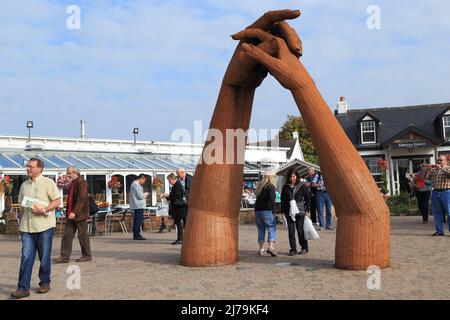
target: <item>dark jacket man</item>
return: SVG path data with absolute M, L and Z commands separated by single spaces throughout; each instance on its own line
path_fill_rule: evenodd
M 76 260 L 78 262 L 88 261 L 92 260 L 89 236 L 87 230 L 87 220 L 90 215 L 88 192 L 88 188 L 87 183 L 81 175 L 79 169 L 72 167 L 67 167 L 67 175 L 72 181 L 69 192 L 66 209 L 66 222 L 64 234 L 61 243 L 61 256 L 53 260 L 54 263 L 68 263 L 72 252 L 72 243 L 76 231 L 78 231 L 78 237 L 82 253 L 82 257 Z
M 73 187 L 72 207 L 72 211 L 75 215 L 74 221 L 83 221 L 89 218 L 90 214 L 89 202 L 88 195 L 88 186 L 86 180 L 81 176 L 72 181 Z M 67 200 L 66 208 L 69 208 L 69 196 Z

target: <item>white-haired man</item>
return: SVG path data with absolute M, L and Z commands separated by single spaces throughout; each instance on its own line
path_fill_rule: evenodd
M 81 176 L 78 168 L 71 166 L 66 171 L 67 175 L 71 181 L 70 189 L 66 207 L 67 211 L 67 219 L 64 234 L 61 243 L 60 257 L 53 259 L 54 263 L 68 263 L 72 252 L 72 244 L 75 232 L 78 230 L 78 237 L 81 249 L 82 255 L 76 262 L 92 261 L 89 236 L 87 230 L 87 220 L 90 215 L 88 192 L 88 188 L 86 180 Z

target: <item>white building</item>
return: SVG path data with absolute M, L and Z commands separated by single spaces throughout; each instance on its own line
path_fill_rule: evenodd
M 153 192 L 148 204 L 153 206 L 157 201 L 157 193 L 152 187 L 152 179 L 157 176 L 162 182 L 161 192 L 168 192 L 167 175 L 180 167 L 184 167 L 187 172 L 193 175 L 204 145 L 180 143 L 107 139 L 68 138 L 50 137 L 34 137 L 30 138 L 23 136 L 0 136 L 0 176 L 8 175 L 13 179 L 14 185 L 12 197 L 16 204 L 20 185 L 26 178 L 26 162 L 33 157 L 43 160 L 45 165 L 44 174 L 57 180 L 59 176 L 64 175 L 68 166 L 77 166 L 89 184 L 90 192 L 96 200 L 119 204 L 128 204 L 129 189 L 131 184 L 141 172 L 150 177 L 144 187 L 147 192 Z M 297 157 L 303 158 L 298 140 L 288 146 L 247 146 L 245 155 L 244 174 L 244 181 L 249 184 L 259 179 L 260 170 L 267 167 L 277 168 L 284 165 L 289 161 Z M 118 190 L 118 194 L 113 194 L 107 185 L 113 176 L 117 177 L 122 185 Z M 2 212 L 5 200 L 1 199 L 0 206 Z

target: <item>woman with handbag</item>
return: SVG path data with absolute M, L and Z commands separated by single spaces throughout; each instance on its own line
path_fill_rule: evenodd
M 419 211 L 421 212 L 423 223 L 424 224 L 428 223 L 429 211 L 429 201 L 431 194 L 431 180 L 424 178 L 421 171 L 415 174 L 414 180 L 415 186 L 414 186 L 416 193 L 415 195 L 417 200 Z
M 276 184 L 275 173 L 269 172 L 264 175 L 261 181 L 258 185 L 256 191 L 255 214 L 255 218 L 258 231 L 258 241 L 260 249 L 258 252 L 259 255 L 263 255 L 267 252 L 270 256 L 278 256 L 273 246 L 276 239 L 276 222 L 275 217 L 276 209 L 276 205 L 275 201 L 276 197 Z M 268 246 L 267 251 L 264 248 L 266 228 L 268 232 Z
M 281 205 L 282 211 L 286 216 L 290 247 L 289 256 L 294 256 L 297 252 L 295 233 L 296 229 L 298 234 L 299 241 L 301 248 L 300 254 L 305 254 L 309 251 L 308 242 L 305 238 L 303 227 L 306 214 L 310 207 L 310 199 L 308 189 L 305 184 L 301 183 L 299 175 L 295 170 L 290 170 L 287 175 L 287 182 L 283 187 L 281 195 Z

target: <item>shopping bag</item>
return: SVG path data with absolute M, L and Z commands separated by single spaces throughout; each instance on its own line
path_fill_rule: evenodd
M 311 219 L 307 216 L 306 215 L 304 219 L 304 223 L 303 227 L 305 240 L 318 240 L 319 238 L 319 236 L 312 223 Z

